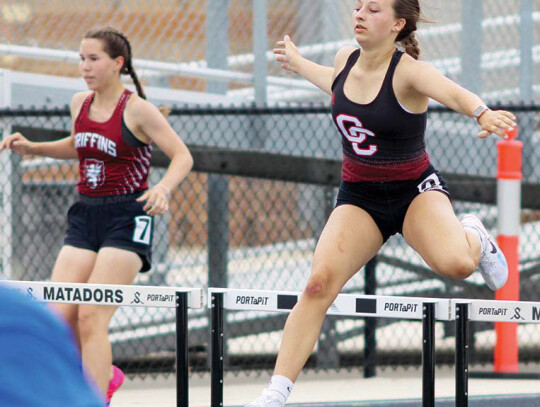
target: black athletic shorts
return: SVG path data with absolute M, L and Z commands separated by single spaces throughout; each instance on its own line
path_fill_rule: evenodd
M 147 214 L 143 209 L 144 204 L 135 201 L 142 193 L 99 197 L 91 197 L 79 194 L 79 200 L 71 206 L 68 212 L 68 226 L 64 244 L 97 252 L 104 247 L 110 247 L 122 249 L 137 253 L 143 262 L 141 272 L 147 272 L 151 267 L 151 258 L 153 234 L 153 217 Z
M 450 196 L 446 182 L 438 171 L 432 165 L 416 180 L 395 181 L 387 182 L 350 182 L 342 181 L 338 193 L 336 207 L 345 204 L 350 204 L 363 209 L 372 217 L 381 232 L 384 243 L 392 234 L 401 233 L 405 216 L 410 204 L 416 196 L 427 191 L 439 191 Z

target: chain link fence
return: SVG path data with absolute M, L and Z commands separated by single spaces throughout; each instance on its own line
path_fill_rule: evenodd
M 157 220 L 154 241 L 153 271 L 139 276 L 136 284 L 196 287 L 226 287 L 301 291 L 306 282 L 316 241 L 334 204 L 340 169 L 340 137 L 332 123 L 327 106 L 295 106 L 276 108 L 174 108 L 168 120 L 188 144 L 195 158 L 195 169 L 173 194 L 170 212 Z M 29 280 L 47 279 L 63 241 L 67 210 L 76 198 L 77 167 L 74 162 L 19 156 L 5 151 L 0 156 L 0 169 L 5 176 L 0 181 L 2 228 L 0 232 L 2 263 L 1 275 L 14 279 Z M 496 139 L 476 139 L 477 125 L 470 119 L 444 109 L 430 110 L 426 140 L 432 161 L 446 176 L 457 213 L 475 212 L 495 236 L 496 232 Z M 129 372 L 144 375 L 174 371 L 174 312 L 148 308 L 120 308 L 110 328 L 116 362 Z M 493 293 L 488 290 L 477 273 L 464 281 L 451 281 L 436 276 L 400 236 L 394 236 L 383 246 L 374 265 L 377 286 L 375 294 L 433 297 L 492 298 Z M 538 244 L 540 236 L 540 171 L 535 164 L 540 156 L 540 144 L 537 127 L 540 106 L 505 105 L 518 116 L 524 151 L 523 205 L 520 241 L 521 300 L 537 301 L 540 283 Z M 226 333 L 226 370 L 254 376 L 273 366 L 286 315 L 253 312 L 246 315 L 228 311 Z M 321 337 L 308 365 L 318 370 L 363 368 L 365 319 L 326 318 Z M 418 322 L 379 320 L 377 328 L 377 362 L 383 370 L 402 366 L 419 367 L 421 360 L 421 329 Z M 71 125 L 68 110 L 0 110 L 0 127 L 5 135 L 17 130 L 34 140 L 49 140 L 67 136 Z M 207 372 L 209 367 L 208 310 L 190 310 L 190 363 L 192 372 Z M 476 322 L 471 363 L 487 368 L 492 365 L 495 337 L 492 324 Z M 536 369 L 540 326 L 519 327 L 520 361 Z M 454 334 L 452 324 L 437 323 L 437 364 L 453 365 Z M 344 292 L 366 292 L 366 270 L 362 270 L 344 287 Z M 150 183 L 156 183 L 167 164 L 162 153 L 154 151 Z
M 271 48 L 285 34 L 290 34 L 305 56 L 319 63 L 331 65 L 336 51 L 342 46 L 355 44 L 351 20 L 354 0 L 266 0 L 256 3 L 252 0 L 119 0 L 115 1 L 99 0 L 86 4 L 69 0 L 4 0 L 0 7 L 0 67 L 14 71 L 72 77 L 77 77 L 78 48 L 83 34 L 92 27 L 111 25 L 125 32 L 131 40 L 138 70 L 144 84 L 161 87 L 198 91 L 208 90 L 210 86 L 205 68 L 215 68 L 239 74 L 253 74 L 268 78 L 268 101 L 298 98 L 311 101 L 325 99 L 320 92 L 290 92 L 296 88 L 285 87 L 270 79 L 287 76 L 272 59 Z M 423 0 L 422 5 L 427 22 L 421 25 L 418 33 L 424 59 L 431 61 L 448 76 L 491 100 L 533 101 L 540 73 L 538 37 L 540 3 L 536 0 L 463 0 L 459 1 Z M 220 79 L 226 81 L 220 91 L 247 101 L 253 100 L 253 79 L 239 76 L 227 79 L 226 75 Z M 265 68 L 256 69 L 256 58 L 266 59 Z M 256 43 L 257 32 L 263 39 Z

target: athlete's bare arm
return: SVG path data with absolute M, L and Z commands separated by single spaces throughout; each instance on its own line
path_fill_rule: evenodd
M 286 70 L 297 73 L 315 85 L 328 94 L 332 93 L 331 88 L 333 80 L 335 77 L 335 68 L 321 65 L 311 61 L 303 57 L 294 43 L 290 39 L 287 34 L 283 40 L 276 43 L 277 47 L 273 51 L 276 55 L 276 61 L 281 62 L 281 67 Z M 341 60 L 340 56 L 344 54 L 343 50 L 347 48 L 349 56 L 354 47 L 347 47 L 338 51 L 335 58 Z
M 485 102 L 477 95 L 462 87 L 445 76 L 429 63 L 410 59 L 404 66 L 404 80 L 417 92 L 439 102 L 444 105 L 453 110 L 473 118 L 473 112 L 480 106 L 484 106 Z M 494 111 L 489 110 L 480 117 L 479 123 L 482 129 L 479 133 L 479 137 L 487 137 L 490 133 L 494 133 L 505 139 L 505 130 L 509 130 L 516 126 L 515 120 L 515 116 L 510 112 L 502 110 Z
M 168 210 L 168 200 L 171 191 L 187 176 L 193 165 L 193 159 L 186 145 L 172 128 L 167 120 L 159 110 L 154 105 L 135 95 L 132 95 L 126 107 L 125 114 L 126 124 L 141 141 L 153 142 L 169 157 L 171 161 L 165 174 L 159 184 L 146 192 L 139 200 L 147 202 L 144 208 L 150 214 L 161 214 Z M 165 203 L 163 198 L 167 198 Z
M 72 124 L 71 135 L 62 139 L 50 142 L 31 142 L 20 133 L 15 133 L 3 140 L 0 144 L 0 150 L 6 149 L 10 149 L 15 152 L 22 155 L 37 155 L 60 159 L 74 159 L 78 158 L 74 143 L 74 125 Z M 89 92 L 81 92 L 73 95 L 70 106 L 72 123 L 74 123 L 83 102 Z

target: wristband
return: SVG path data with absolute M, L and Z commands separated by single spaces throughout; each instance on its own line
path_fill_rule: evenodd
M 478 121 L 483 114 L 489 110 L 490 110 L 487 106 L 483 105 L 478 106 L 473 113 L 473 117 Z

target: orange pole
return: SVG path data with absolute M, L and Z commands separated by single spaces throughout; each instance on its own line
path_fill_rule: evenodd
M 508 133 L 509 139 L 497 142 L 498 153 L 497 194 L 498 216 L 498 232 L 497 241 L 508 262 L 509 274 L 507 283 L 495 293 L 495 300 L 519 301 L 520 295 L 519 272 L 519 238 L 521 203 L 521 182 L 522 174 L 521 170 L 522 142 L 513 139 L 517 136 L 517 128 L 513 131 Z M 518 323 L 501 323 L 495 323 L 496 341 L 494 355 L 494 372 L 514 373 L 519 371 L 518 339 L 517 335 Z

